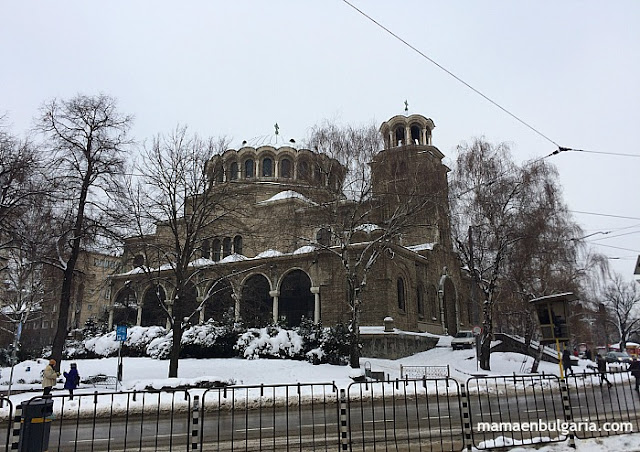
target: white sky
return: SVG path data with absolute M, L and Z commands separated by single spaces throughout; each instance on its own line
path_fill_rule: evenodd
M 406 98 L 410 113 L 421 113 L 435 121 L 434 143 L 451 160 L 459 142 L 483 135 L 491 141 L 508 141 L 518 162 L 552 153 L 556 147 L 437 68 L 339 0 L 315 1 L 273 0 L 269 2 L 247 1 L 192 1 L 185 4 L 165 1 L 59 2 L 3 2 L 0 9 L 3 20 L 0 29 L 0 112 L 7 112 L 14 133 L 25 133 L 43 100 L 102 92 L 117 97 L 122 112 L 135 114 L 134 136 L 141 141 L 159 132 L 168 132 L 180 122 L 203 136 L 229 135 L 237 147 L 241 141 L 273 136 L 273 123 L 279 123 L 282 139 L 305 137 L 309 127 L 327 118 L 353 124 L 379 123 L 403 111 Z M 452 72 L 562 146 L 592 151 L 640 154 L 636 133 L 640 118 L 640 1 L 551 1 L 523 2 L 373 1 L 353 0 L 354 4 Z M 612 231 L 590 237 L 597 250 L 612 258 L 613 269 L 631 278 L 640 246 L 640 158 L 573 152 L 550 157 L 558 168 L 567 203 L 587 234 Z M 632 219 L 590 215 L 576 211 L 628 217 Z

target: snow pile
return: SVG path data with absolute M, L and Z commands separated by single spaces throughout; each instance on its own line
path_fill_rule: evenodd
M 218 261 L 221 263 L 233 262 L 237 262 L 242 261 L 248 259 L 244 256 L 236 253 L 234 253 Z
M 284 254 L 281 252 L 276 250 L 270 249 L 267 250 L 262 252 L 255 256 L 255 258 L 264 258 L 281 256 Z
M 251 329 L 241 335 L 236 344 L 236 348 L 242 356 L 248 359 L 255 359 L 264 357 L 291 358 L 298 358 L 303 348 L 303 341 L 301 337 L 297 332 L 290 330 L 285 330 L 279 327 L 267 327 L 259 329 Z
M 128 349 L 126 353 L 129 356 L 144 356 L 147 348 L 147 345 L 155 339 L 163 336 L 167 333 L 163 327 L 156 326 L 147 327 L 136 326 L 127 328 L 127 338 L 122 345 Z M 120 346 L 119 341 L 116 341 L 116 332 L 112 331 L 103 335 L 91 338 L 84 341 L 84 348 L 89 352 L 101 357 L 111 356 L 117 353 Z M 68 349 L 66 355 L 73 357 Z
M 313 245 L 305 245 L 307 246 L 303 246 L 295 250 L 292 254 L 296 255 L 297 254 L 303 254 L 310 253 L 316 251 L 316 247 Z
M 291 190 L 287 190 L 278 193 L 270 198 L 266 200 L 260 202 L 259 204 L 263 204 L 289 199 L 299 199 L 307 203 L 313 205 L 317 204 L 307 198 L 303 195 L 295 191 Z
M 356 231 L 362 231 L 368 234 L 376 230 L 380 230 L 383 228 L 375 224 L 367 223 L 359 226 L 354 229 Z

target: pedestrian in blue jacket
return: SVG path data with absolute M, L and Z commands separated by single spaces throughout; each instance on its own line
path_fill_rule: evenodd
M 71 363 L 71 368 L 69 372 L 64 372 L 65 381 L 64 388 L 69 390 L 70 396 L 70 400 L 74 399 L 73 398 L 73 390 L 78 386 L 80 379 L 79 373 L 78 372 L 76 363 Z

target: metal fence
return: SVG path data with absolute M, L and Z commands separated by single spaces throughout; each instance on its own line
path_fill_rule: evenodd
M 313 384 L 238 386 L 210 389 L 202 394 L 201 422 L 199 441 L 204 450 L 229 451 L 261 451 L 294 450 L 337 451 L 340 443 L 339 404 L 337 387 L 332 383 Z
M 576 436 L 581 439 L 607 436 L 624 433 L 640 432 L 640 422 L 637 412 L 640 407 L 639 396 L 635 389 L 635 378 L 630 376 L 628 372 L 607 372 L 603 374 L 596 372 L 585 372 L 580 374 L 571 374 L 566 377 L 569 389 L 570 404 L 573 420 L 578 423 L 578 427 L 583 427 L 576 430 Z
M 11 442 L 12 431 L 15 411 L 14 412 L 14 407 L 10 399 L 4 396 L 0 396 L 0 412 L 2 415 L 0 418 L 0 444 L 4 444 L 5 450 L 9 450 L 9 446 Z
M 460 450 L 464 447 L 461 400 L 459 384 L 454 380 L 446 378 L 424 378 L 420 380 L 397 380 L 393 382 L 372 383 L 366 382 L 351 384 L 347 390 L 347 413 L 349 432 L 348 440 L 349 450 L 375 451 L 398 450 L 426 450 L 431 451 Z
M 523 431 L 535 429 L 535 425 L 541 426 L 543 422 L 545 427 L 556 424 L 558 419 L 564 423 L 566 416 L 562 393 L 563 389 L 559 377 L 552 375 L 514 375 L 510 376 L 483 376 L 473 377 L 467 380 L 472 442 L 477 449 L 488 449 L 532 442 L 533 438 L 547 437 L 546 442 L 564 441 L 568 437 L 553 431 Z M 527 428 L 521 428 L 526 424 Z
M 386 451 L 390 450 L 457 451 L 474 447 L 481 450 L 534 442 L 562 441 L 573 436 L 588 438 L 640 431 L 640 421 L 635 413 L 640 408 L 634 380 L 627 372 L 605 374 L 607 381 L 596 372 L 570 375 L 564 381 L 553 375 L 519 375 L 469 378 L 465 385 L 450 378 L 407 379 L 383 382 L 355 382 L 340 390 L 332 383 L 283 385 L 234 386 L 211 389 L 154 390 L 84 394 L 50 396 L 54 412 L 36 420 L 50 427 L 49 450 L 68 451 L 193 450 L 242 451 Z M 18 434 L 24 423 L 18 418 L 29 404 L 42 402 L 42 398 L 34 397 L 15 407 L 6 397 L 0 397 L 0 440 L 8 451 L 17 448 Z M 586 425 L 577 431 L 506 429 L 510 425 L 552 425 L 569 421 Z

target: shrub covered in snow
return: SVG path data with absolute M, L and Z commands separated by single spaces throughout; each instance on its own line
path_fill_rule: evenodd
M 239 335 L 244 332 L 239 325 L 232 323 L 221 324 L 211 319 L 203 324 L 190 327 L 184 333 L 181 341 L 182 347 L 180 357 L 199 358 L 223 358 L 235 356 L 235 346 Z
M 268 327 L 257 329 L 250 329 L 245 333 L 240 336 L 235 347 L 241 356 L 248 359 L 265 358 L 278 358 L 301 359 L 303 348 L 302 339 L 296 331 L 286 330 L 278 326 L 268 326 Z

